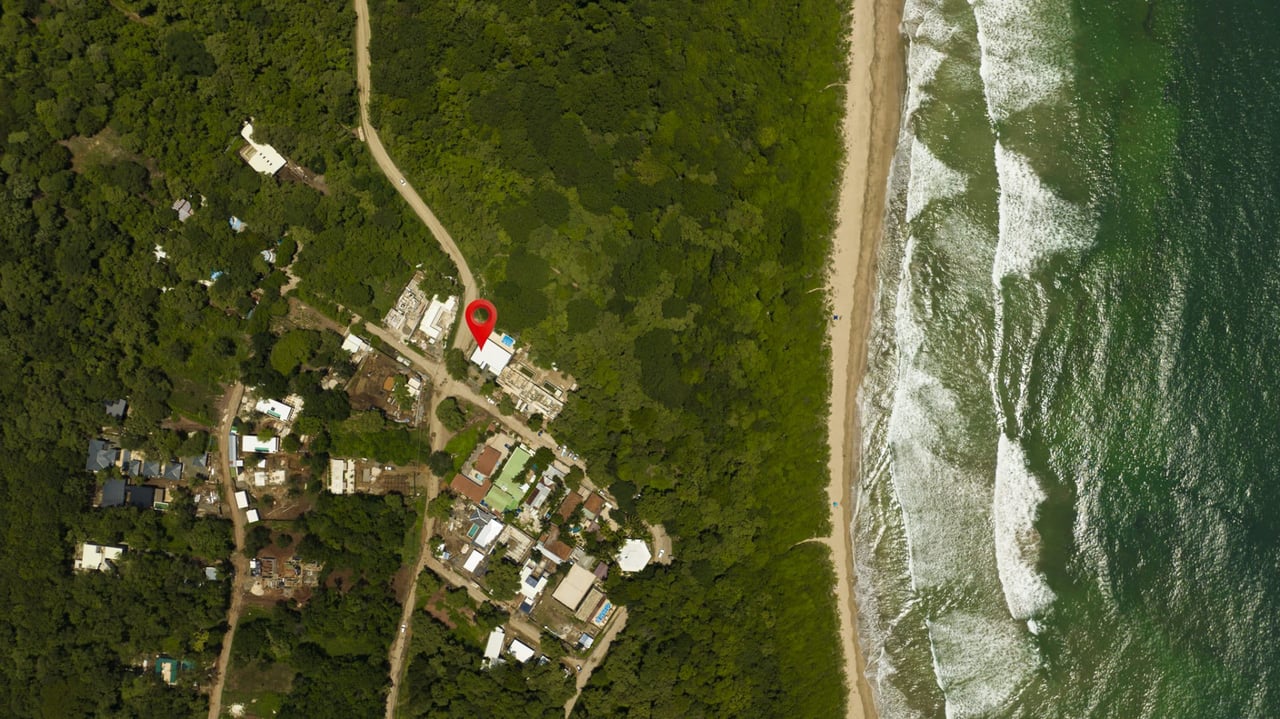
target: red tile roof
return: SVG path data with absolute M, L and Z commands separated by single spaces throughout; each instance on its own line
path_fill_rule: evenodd
M 478 484 L 461 474 L 457 474 L 450 484 L 450 488 L 455 492 L 470 499 L 476 503 L 480 503 L 484 498 L 492 485 L 491 481 L 486 480 L 483 484 Z
M 546 549 L 562 560 L 567 560 L 572 553 L 573 548 L 558 539 L 550 543 L 544 545 Z
M 501 455 L 498 450 L 491 447 L 486 447 L 479 456 L 474 465 L 474 470 L 487 478 L 491 475 L 496 467 Z
M 571 492 L 565 497 L 558 510 L 558 514 L 567 521 L 579 504 L 583 501 L 581 495 L 576 492 Z
M 598 515 L 603 507 L 604 503 L 604 498 L 600 495 L 598 493 L 592 492 L 587 498 L 584 505 L 584 509 L 594 515 Z

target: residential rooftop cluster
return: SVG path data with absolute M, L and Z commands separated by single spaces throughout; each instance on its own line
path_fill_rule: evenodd
M 101 473 L 115 471 L 100 486 L 95 504 L 99 507 L 131 506 L 146 509 L 167 509 L 167 494 L 175 487 L 190 480 L 208 476 L 208 453 L 180 459 L 152 459 L 146 452 L 121 448 L 115 439 L 100 437 L 91 439 L 88 444 L 85 468 L 88 472 Z
M 540 415 L 548 422 L 554 420 L 564 408 L 569 393 L 577 389 L 577 384 L 572 378 L 559 372 L 554 368 L 550 370 L 536 366 L 530 359 L 527 348 L 518 348 L 514 337 L 493 331 L 483 348 L 478 347 L 471 352 L 470 361 L 483 371 L 495 376 L 496 382 L 502 393 L 511 398 L 517 411 L 529 416 Z
M 442 299 L 437 295 L 432 295 L 429 300 L 421 287 L 424 277 L 420 270 L 413 275 L 384 319 L 384 325 L 404 339 L 426 350 L 437 350 L 430 353 L 437 355 L 443 348 L 442 338 L 446 338 L 458 317 L 459 300 L 458 296 L 448 296 Z
M 606 494 L 592 487 L 583 474 L 554 459 L 545 466 L 534 466 L 535 451 L 499 432 L 477 447 L 448 487 L 464 501 L 455 506 L 437 554 L 459 578 L 487 586 L 492 572 L 508 561 L 518 569 L 519 584 L 515 598 L 503 602 L 515 611 L 513 620 L 542 627 L 572 647 L 586 652 L 611 620 L 616 609 L 602 585 L 614 564 L 593 554 L 584 538 L 593 536 L 595 550 L 613 555 L 615 545 L 603 537 L 603 530 L 614 536 L 619 529 L 608 516 L 614 504 Z M 648 546 L 642 539 L 623 540 L 616 555 L 616 567 L 623 572 L 641 571 L 649 562 Z M 501 661 L 502 650 L 524 662 L 534 655 L 495 632 L 486 653 L 486 663 Z
M 240 432 L 233 426 L 228 438 L 229 462 L 234 474 L 236 511 L 244 512 L 247 522 L 251 524 L 262 520 L 261 511 L 252 505 L 251 491 L 286 485 L 289 473 L 289 459 L 281 451 L 281 438 L 289 435 L 304 403 L 300 396 L 292 395 L 279 399 L 255 396 L 248 392 L 243 398 L 237 412 L 238 417 L 247 417 L 255 432 Z

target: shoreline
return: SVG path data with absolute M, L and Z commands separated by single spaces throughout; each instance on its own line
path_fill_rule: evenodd
M 858 612 L 853 591 L 855 571 L 852 529 L 856 501 L 852 491 L 860 460 L 860 424 L 854 411 L 866 364 L 866 347 L 873 307 L 877 252 L 882 233 L 889 171 L 896 148 L 905 84 L 905 41 L 900 32 L 904 0 L 853 0 L 843 131 L 845 158 L 827 285 L 832 314 L 841 317 L 829 324 L 828 339 L 832 354 L 832 382 L 828 432 L 830 446 L 828 496 L 834 510 L 832 535 L 824 539 L 831 550 L 836 577 L 837 614 L 848 692 L 846 719 L 876 719 L 878 714 L 865 672 L 866 663 L 857 634 Z

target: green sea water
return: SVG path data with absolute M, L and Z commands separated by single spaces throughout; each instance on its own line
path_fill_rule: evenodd
M 863 389 L 864 451 L 857 530 L 861 619 L 876 696 L 886 717 L 1280 717 L 1280 303 L 1280 3 L 1192 1 L 911 0 L 904 15 L 911 42 L 903 131 L 894 170 L 867 382 Z

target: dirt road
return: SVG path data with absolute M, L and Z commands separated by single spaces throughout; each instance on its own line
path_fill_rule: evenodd
M 234 496 L 235 492 L 234 469 L 230 464 L 229 435 L 244 392 L 244 385 L 237 383 L 228 390 L 222 417 L 218 430 L 218 441 L 221 458 L 218 468 L 224 501 L 231 510 L 235 550 L 232 556 L 233 574 L 230 604 L 227 617 L 228 628 L 223 640 L 216 670 L 216 679 L 210 693 L 209 719 L 218 719 L 221 712 L 221 697 L 230 660 L 231 649 L 240 615 L 243 609 L 243 597 L 248 585 L 249 573 L 248 561 L 243 554 L 246 534 L 246 525 L 244 513 L 236 507 Z
M 397 337 L 394 333 L 380 326 L 370 323 L 365 325 L 369 332 L 383 340 L 401 355 L 408 359 L 416 369 L 429 377 L 441 397 L 454 396 L 472 403 L 483 409 L 488 407 L 487 399 L 468 384 L 454 379 L 447 374 L 443 364 L 431 361 Z M 552 435 L 545 431 L 540 434 L 530 429 L 521 422 L 504 420 L 500 422 L 506 430 L 513 433 L 531 449 L 536 451 L 537 447 L 547 447 L 556 453 L 557 458 L 567 466 L 576 465 L 586 470 L 581 459 L 575 460 L 559 455 L 558 444 Z
M 371 124 L 369 114 L 369 105 L 371 94 L 371 79 L 369 45 L 371 37 L 370 17 L 367 0 L 354 0 L 357 21 L 355 42 L 361 125 L 363 136 L 376 163 L 392 184 L 428 228 L 446 253 L 451 257 L 457 268 L 464 291 L 461 306 L 465 307 L 478 296 L 477 284 L 462 253 L 449 233 L 390 158 L 376 130 Z M 459 322 L 453 344 L 460 349 L 471 342 L 464 322 Z
M 569 717 L 578 699 L 589 680 L 592 673 L 599 665 L 607 654 L 609 646 L 618 633 L 624 628 L 627 618 L 627 611 L 625 607 L 618 607 L 616 617 L 608 629 L 593 646 L 591 654 L 587 661 L 583 663 L 582 668 L 577 674 L 575 693 L 565 704 L 565 718 Z
M 389 651 L 391 685 L 386 704 L 386 719 L 393 719 L 398 701 L 398 697 L 412 632 L 412 619 L 418 586 L 417 580 L 431 555 L 431 538 L 434 532 L 434 520 L 424 511 L 421 532 L 418 558 L 405 596 L 402 600 L 402 615 Z M 428 502 L 435 499 L 439 490 L 439 482 L 433 478 L 428 480 L 427 492 Z M 433 450 L 440 448 L 442 444 L 441 437 L 433 437 Z

